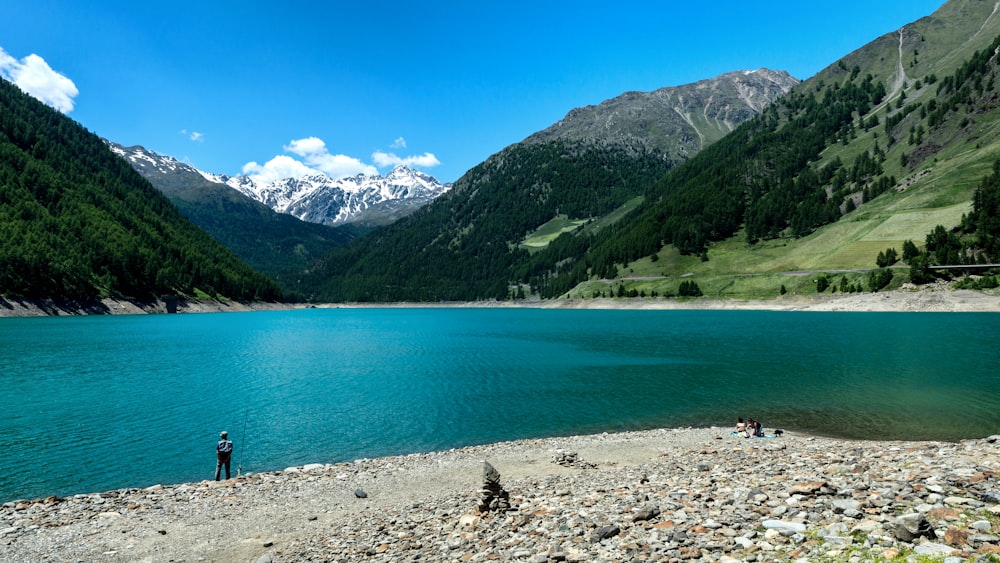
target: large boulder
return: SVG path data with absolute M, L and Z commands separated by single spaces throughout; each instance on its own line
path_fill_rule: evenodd
M 932 526 L 926 519 L 923 514 L 917 513 L 910 513 L 899 517 L 892 521 L 890 529 L 895 537 L 901 541 L 912 543 L 921 537 L 927 537 L 932 539 L 936 539 L 936 535 Z

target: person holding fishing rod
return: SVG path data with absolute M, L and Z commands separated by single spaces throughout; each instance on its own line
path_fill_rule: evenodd
M 220 433 L 220 439 L 217 444 L 216 448 L 217 458 L 217 465 L 215 473 L 215 480 L 219 482 L 221 469 L 224 464 L 226 475 L 227 480 L 231 478 L 230 471 L 231 460 L 233 449 L 233 445 L 232 441 L 228 439 L 228 434 L 225 430 Z

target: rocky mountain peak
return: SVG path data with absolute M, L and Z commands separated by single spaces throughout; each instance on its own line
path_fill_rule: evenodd
M 716 77 L 681 86 L 661 88 L 651 92 L 628 92 L 598 104 L 574 109 L 554 125 L 525 139 L 524 143 L 530 144 L 560 140 L 594 145 L 623 147 L 632 150 L 659 150 L 666 159 L 678 161 L 688 158 L 757 114 L 800 82 L 786 72 L 762 68 L 755 70 L 730 72 Z

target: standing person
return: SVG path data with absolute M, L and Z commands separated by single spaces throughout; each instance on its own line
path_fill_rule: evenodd
M 226 480 L 230 479 L 230 471 L 231 459 L 233 448 L 233 443 L 228 438 L 228 432 L 222 431 L 216 448 L 217 452 L 217 465 L 215 475 L 215 480 L 219 482 L 221 469 L 224 464 L 226 475 Z

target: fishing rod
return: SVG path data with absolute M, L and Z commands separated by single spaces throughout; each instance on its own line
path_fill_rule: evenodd
M 245 450 L 246 436 L 246 432 L 248 413 L 248 406 L 245 410 L 243 429 L 241 437 L 240 458 L 239 465 L 238 463 L 237 478 L 241 475 L 243 464 L 243 455 Z

